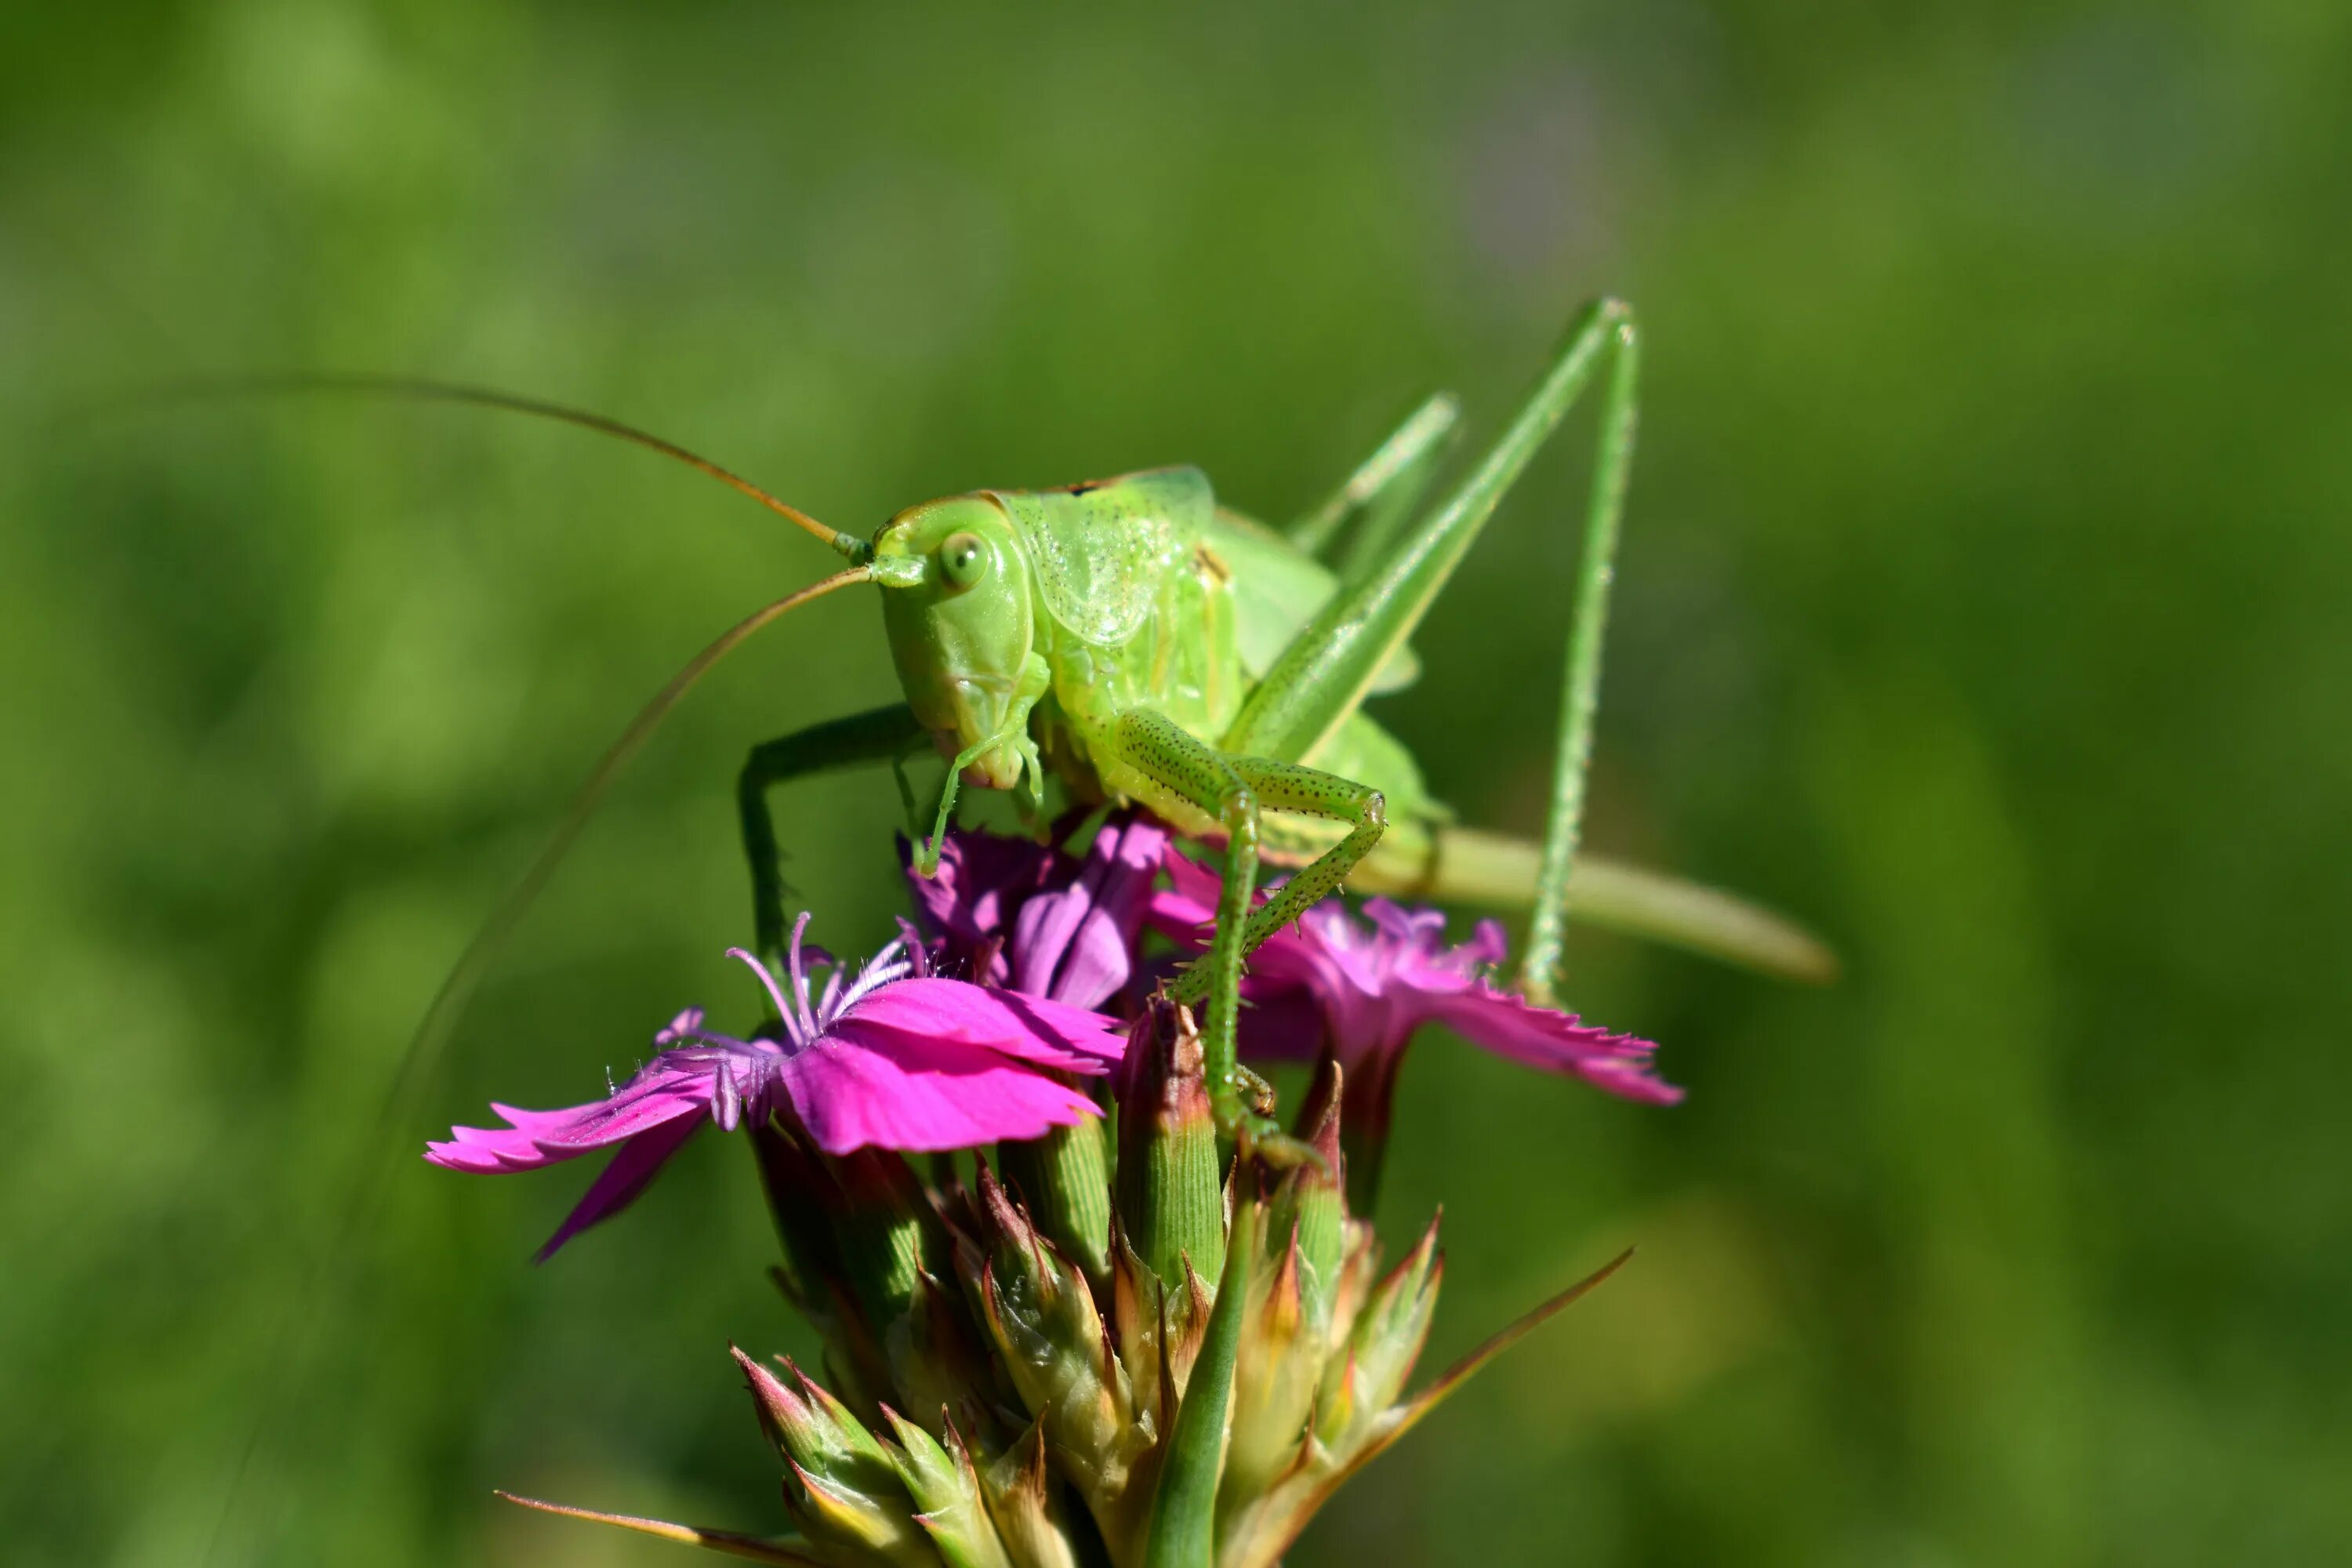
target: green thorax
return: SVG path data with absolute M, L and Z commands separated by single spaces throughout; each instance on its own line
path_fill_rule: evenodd
M 1129 707 L 1149 707 L 1207 742 L 1218 743 L 1251 689 L 1338 587 L 1330 571 L 1280 535 L 1216 502 L 1208 477 L 1194 467 L 1173 467 L 1048 490 L 988 492 L 1015 526 L 1031 567 L 1038 649 L 1052 668 L 1052 688 L 1032 719 L 1049 767 L 1082 798 L 1108 795 L 1088 737 L 1105 735 Z M 1419 773 L 1402 746 L 1358 714 L 1310 761 L 1386 788 L 1405 818 L 1428 811 Z M 1397 690 L 1415 679 L 1418 662 L 1408 647 L 1395 653 L 1374 683 L 1374 691 Z
M 1150 707 L 1204 740 L 1218 736 L 1238 710 L 1249 681 L 1242 660 L 1232 570 L 1214 548 L 1216 509 L 1209 480 L 1197 468 L 1153 469 L 1112 479 L 1048 490 L 989 492 L 1018 529 L 1031 565 L 1039 647 L 1052 671 L 1052 688 L 1033 721 L 1051 767 L 1081 796 L 1104 794 L 1087 737 L 1103 735 L 1129 707 Z

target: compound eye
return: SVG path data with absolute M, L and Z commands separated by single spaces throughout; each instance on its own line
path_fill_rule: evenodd
M 987 546 L 978 535 L 967 531 L 955 533 L 943 542 L 938 553 L 942 574 L 948 584 L 957 590 L 969 589 L 985 574 L 989 560 Z

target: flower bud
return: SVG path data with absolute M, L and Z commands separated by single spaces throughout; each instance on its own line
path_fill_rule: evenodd
M 950 1568 L 1014 1568 L 986 1507 L 975 1469 L 951 1422 L 941 1412 L 940 1426 L 954 1446 L 949 1448 L 926 1430 L 885 1406 L 883 1415 L 891 1426 L 898 1447 L 899 1474 L 919 1511 L 913 1516 Z
M 1005 1180 L 1021 1194 L 1042 1231 L 1064 1255 L 1078 1264 L 1092 1284 L 1107 1282 L 1110 1265 L 1111 1200 L 1103 1120 L 1090 1117 L 1072 1126 L 1056 1129 L 1040 1139 L 1000 1143 L 999 1152 Z
M 1006 1403 L 1012 1391 L 998 1363 L 988 1352 L 959 1291 L 925 1272 L 918 1275 L 916 1291 L 905 1312 L 882 1330 L 881 1349 L 898 1394 L 921 1410 L 941 1412 L 941 1420 L 954 1419 L 987 1437 L 1000 1431 L 990 1411 Z
M 1116 1523 L 1135 1460 L 1150 1447 L 1149 1435 L 1138 1430 L 1130 1385 L 1083 1274 L 1045 1240 L 982 1162 L 978 1168 L 976 1206 L 982 1234 L 978 1244 L 963 1247 L 959 1264 L 989 1337 L 1062 1473 L 1077 1488 L 1092 1510 Z
M 948 1234 L 922 1185 L 901 1155 L 875 1149 L 865 1149 L 825 1162 L 835 1186 L 829 1207 L 841 1267 L 863 1310 L 877 1330 L 902 1316 L 916 1300 L 922 1274 L 941 1275 L 950 1264 Z
M 892 1392 L 889 1367 L 865 1312 L 850 1289 L 829 1212 L 838 1205 L 838 1187 L 820 1155 L 775 1121 L 755 1124 L 750 1132 L 760 1175 L 785 1257 L 785 1266 L 770 1271 L 781 1292 L 816 1329 L 823 1342 L 827 1373 L 859 1406 L 869 1408 Z
M 1187 1263 L 1181 1279 L 1172 1289 L 1144 1265 L 1121 1235 L 1115 1237 L 1112 1289 L 1112 1314 L 1118 1357 L 1129 1378 L 1139 1418 L 1156 1440 L 1165 1436 L 1200 1346 L 1213 1304 L 1210 1288 Z
M 767 1432 L 784 1458 L 789 1472 L 784 1489 L 788 1508 L 812 1543 L 866 1552 L 906 1568 L 940 1568 L 941 1559 L 914 1519 L 915 1504 L 900 1474 L 900 1458 L 862 1426 L 845 1406 L 786 1361 L 789 1382 L 734 1348 Z
M 1226 1214 L 1221 1182 L 1222 1169 L 1210 1096 L 1202 1076 L 1202 1046 L 1190 1011 L 1161 994 L 1153 996 L 1136 1023 L 1119 1075 L 1118 1214 L 1129 1243 L 1142 1264 L 1164 1283 L 1173 1287 L 1183 1279 L 1186 1261 L 1202 1279 L 1215 1279 L 1223 1270 Z
M 1326 1367 L 1317 1416 L 1317 1436 L 1341 1461 L 1368 1435 L 1374 1421 L 1398 1396 L 1425 1342 L 1443 1275 L 1443 1255 L 1435 1246 L 1440 1219 L 1434 1217 L 1412 1252 L 1372 1289 L 1353 1323 L 1344 1352 Z
M 985 1429 L 985 1411 L 1010 1393 L 981 1344 L 978 1331 L 957 1292 L 940 1285 L 953 1265 L 949 1228 L 911 1168 L 896 1153 L 866 1149 L 840 1158 L 823 1157 L 779 1132 L 763 1148 L 763 1173 L 800 1162 L 792 1194 L 819 1215 L 816 1226 L 799 1214 L 791 1222 L 795 1231 L 821 1231 L 822 1237 L 799 1243 L 800 1258 L 821 1260 L 828 1272 L 814 1278 L 815 1265 L 802 1263 L 795 1300 L 807 1300 L 813 1285 L 828 1311 L 812 1313 L 825 1332 L 828 1364 L 868 1419 L 887 1402 L 921 1412 L 950 1411 Z
M 1319 1154 L 1324 1163 L 1302 1163 L 1286 1173 L 1270 1203 L 1266 1235 L 1275 1247 L 1295 1240 L 1301 1311 L 1306 1332 L 1317 1341 L 1328 1340 L 1340 1288 L 1349 1220 L 1345 1194 L 1346 1164 L 1341 1147 L 1342 1111 L 1341 1068 L 1336 1058 L 1327 1055 L 1320 1060 L 1297 1121 L 1297 1135 Z
M 1045 1438 L 1040 1426 L 1033 1426 L 1013 1446 L 981 1473 L 982 1493 L 1000 1536 L 1014 1562 L 1023 1568 L 1078 1568 L 1079 1559 L 1064 1522 L 1057 1483 L 1047 1463 Z
M 1286 1171 L 1264 1205 L 1267 1266 L 1257 1270 L 1237 1357 L 1229 1447 L 1220 1499 L 1224 1513 L 1244 1504 L 1303 1461 L 1317 1395 L 1334 1342 L 1330 1327 L 1340 1286 L 1347 1221 L 1344 1163 L 1339 1146 L 1341 1071 L 1328 1054 L 1320 1062 L 1297 1121 L 1298 1135 L 1320 1155 L 1323 1163 L 1303 1163 Z
M 1301 1294 L 1302 1260 L 1296 1226 L 1273 1268 L 1256 1271 L 1236 1358 L 1228 1449 L 1221 1491 L 1229 1500 L 1253 1497 L 1292 1465 L 1300 1449 L 1322 1370 L 1324 1342 L 1307 1322 Z

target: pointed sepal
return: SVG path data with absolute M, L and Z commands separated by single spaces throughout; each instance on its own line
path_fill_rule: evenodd
M 825 1560 L 799 1550 L 793 1542 L 736 1532 L 678 1524 L 643 1517 L 598 1511 L 525 1497 L 498 1489 L 493 1494 L 502 1500 L 536 1511 L 606 1525 L 762 1563 L 788 1565 L 792 1568 L 832 1568 Z
M 1045 1437 L 1040 1426 L 1033 1425 L 1003 1455 L 979 1473 L 990 1515 L 1017 1568 L 1078 1568 L 1079 1559 L 1064 1525 L 1057 1481 L 1047 1461 Z
M 1307 1422 L 1318 1392 L 1322 1367 L 1322 1344 L 1307 1322 L 1301 1286 L 1301 1252 L 1296 1222 L 1272 1269 L 1261 1269 L 1252 1289 L 1236 1363 L 1226 1465 L 1221 1490 L 1226 1507 L 1237 1506 L 1254 1497 L 1292 1466 L 1307 1436 Z
M 961 1268 L 982 1321 L 1025 1409 L 1034 1417 L 1060 1470 L 1076 1486 L 1097 1518 L 1117 1522 L 1134 1462 L 1150 1446 L 1148 1434 L 1139 1430 L 1130 1384 L 1084 1274 L 1048 1241 L 982 1162 L 976 1172 L 976 1203 L 982 1236 L 963 1248 Z
M 1013 1568 L 988 1511 L 976 1472 L 959 1438 L 951 1449 L 924 1428 L 886 1408 L 883 1413 L 896 1440 L 900 1477 L 916 1505 L 915 1523 L 924 1531 L 949 1568 Z M 941 1427 L 952 1435 L 954 1428 L 942 1412 Z
M 914 1517 L 917 1508 L 901 1477 L 903 1457 L 866 1429 L 845 1405 L 786 1360 L 782 1377 L 733 1348 L 767 1432 L 786 1463 L 785 1499 L 796 1522 L 814 1545 L 866 1552 L 905 1568 L 937 1568 L 940 1559 Z
M 1350 1331 L 1347 1358 L 1339 1363 L 1344 1387 L 1334 1388 L 1328 1370 L 1317 1436 L 1336 1453 L 1346 1455 L 1371 1420 L 1392 1402 L 1407 1379 L 1426 1339 L 1443 1276 L 1443 1255 L 1436 1245 L 1440 1220 L 1434 1216 L 1412 1252 L 1372 1289 Z
M 1630 1250 L 1514 1321 L 1462 1359 L 1422 1393 L 1402 1405 L 1367 1411 L 1360 1403 L 1339 1411 L 1319 1403 L 1313 1424 L 1316 1433 L 1336 1430 L 1347 1433 L 1344 1447 L 1310 1439 L 1303 1463 L 1276 1482 L 1267 1494 L 1230 1520 L 1219 1541 L 1219 1568 L 1272 1568 L 1313 1516 L 1345 1481 L 1387 1449 L 1487 1363 L 1602 1283 L 1632 1257 Z M 1326 1378 L 1325 1398 L 1337 1387 L 1360 1396 L 1368 1382 L 1350 1363 L 1337 1380 Z

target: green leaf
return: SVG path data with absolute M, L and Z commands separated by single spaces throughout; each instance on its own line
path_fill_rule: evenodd
M 1260 1246 L 1261 1210 L 1255 1202 L 1238 1201 L 1216 1300 L 1179 1410 L 1148 1523 L 1144 1568 L 1211 1568 L 1214 1544 L 1214 1515 L 1234 1374 L 1252 1272 Z

